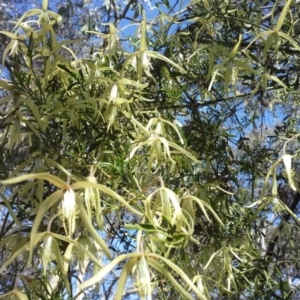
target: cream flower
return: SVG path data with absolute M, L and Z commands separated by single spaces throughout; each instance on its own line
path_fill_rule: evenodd
M 76 199 L 75 192 L 70 188 L 64 193 L 62 203 L 61 201 L 62 210 L 63 224 L 67 235 L 72 236 L 75 230 L 76 218 Z
M 76 206 L 75 194 L 73 190 L 70 187 L 64 194 L 62 202 L 62 207 L 63 215 L 66 219 L 70 218 L 73 213 L 75 212 Z
M 109 99 L 109 103 L 110 102 L 114 103 L 117 98 L 118 94 L 118 88 L 117 84 L 114 84 L 112 87 Z

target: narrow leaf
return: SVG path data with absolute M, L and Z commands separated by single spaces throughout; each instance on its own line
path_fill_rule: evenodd
M 35 245 L 35 237 L 38 231 L 40 225 L 46 214 L 49 209 L 62 199 L 63 195 L 63 190 L 61 189 L 55 192 L 48 197 L 45 201 L 43 201 L 39 208 L 39 209 L 34 221 L 31 232 L 30 249 L 29 262 L 32 260 L 34 247 Z
M 23 175 L 16 177 L 8 179 L 1 181 L 2 184 L 15 184 L 26 180 L 33 179 L 42 179 L 46 180 L 52 184 L 59 188 L 64 188 L 66 185 L 66 183 L 58 177 L 51 174 L 45 173 L 41 173 L 37 174 L 29 174 Z
M 90 233 L 102 249 L 108 258 L 111 258 L 111 255 L 109 250 L 106 244 L 100 236 L 98 232 L 96 231 L 91 222 L 92 221 L 88 216 L 87 212 L 81 200 L 82 199 L 77 198 L 77 204 L 78 206 L 81 219 L 83 222 L 86 228 Z
M 292 189 L 295 191 L 297 190 L 293 181 L 292 174 L 292 159 L 291 155 L 287 154 L 283 154 L 285 155 L 282 155 L 283 162 L 285 166 L 288 178 L 289 183 Z
M 287 12 L 288 9 L 292 1 L 293 0 L 287 0 L 287 1 L 281 12 L 281 14 L 274 29 L 275 32 L 278 32 L 281 28 L 285 19 Z
M 114 300 L 122 300 L 123 295 L 125 287 L 126 282 L 128 278 L 129 277 L 130 277 L 132 270 L 137 264 L 138 260 L 137 258 L 132 258 L 124 265 L 120 276 L 116 290 L 116 292 L 114 296 Z

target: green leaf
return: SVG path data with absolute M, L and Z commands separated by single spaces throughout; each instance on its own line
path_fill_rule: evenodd
M 30 248 L 29 242 L 23 245 L 23 246 L 19 248 L 13 253 L 10 256 L 6 261 L 2 263 L 0 270 L 0 274 L 1 273 L 11 264 L 12 264 L 19 255 L 24 252 L 27 252 Z
M 25 294 L 18 290 L 14 289 L 13 292 L 17 297 L 18 299 L 23 300 L 28 300 L 28 298 Z
M 126 229 L 133 230 L 139 230 L 144 231 L 148 233 L 153 233 L 157 232 L 157 228 L 151 224 L 147 224 L 143 223 L 145 224 L 126 224 L 125 227 Z
M 267 58 L 267 54 L 273 43 L 275 36 L 274 38 L 274 33 L 273 33 L 269 35 L 265 43 L 264 49 L 263 52 L 263 56 L 265 60 Z
M 0 31 L 0 34 L 3 34 L 11 38 L 12 39 L 13 39 L 17 40 L 18 38 L 18 37 L 15 33 L 4 31 Z
M 293 0 L 287 0 L 286 3 L 283 8 L 280 15 L 279 20 L 278 18 L 277 23 L 274 29 L 275 32 L 279 32 L 279 31 L 281 28 L 283 24 L 286 17 L 287 12 L 290 5 L 292 1 Z
M 291 188 L 295 191 L 297 191 L 296 187 L 293 180 L 292 169 L 292 159 L 291 155 L 287 154 L 283 154 L 285 155 L 282 155 L 283 162 L 286 169 L 287 175 L 288 177 L 288 181 Z
M 63 236 L 52 232 L 50 233 L 52 237 L 63 241 L 69 244 L 73 244 L 78 250 L 84 252 L 87 256 L 89 258 L 99 267 L 101 268 L 102 266 L 101 262 L 99 260 L 96 256 L 87 249 L 81 245 L 81 244 L 74 240 L 65 236 Z
M 72 184 L 70 187 L 75 190 L 78 189 L 83 189 L 91 187 L 91 188 L 95 188 L 115 199 L 117 200 L 123 205 L 130 211 L 135 214 L 141 216 L 143 216 L 143 214 L 134 208 L 122 197 L 115 192 L 103 185 L 102 185 L 95 183 L 83 181 L 81 182 L 77 182 Z
M 32 112 L 34 116 L 37 123 L 38 123 L 39 127 L 43 132 L 45 131 L 44 124 L 41 119 L 41 116 L 36 105 L 35 104 L 30 98 L 22 96 L 21 98 L 20 96 L 20 101 L 24 102 L 29 108 Z
M 111 259 L 111 255 L 109 250 L 106 244 L 95 229 L 92 224 L 92 220 L 90 219 L 86 210 L 81 200 L 82 199 L 77 198 L 77 204 L 79 209 L 79 213 L 82 221 L 84 223 L 85 227 L 90 233 L 102 249 L 107 257 Z
M 122 300 L 123 294 L 124 294 L 125 286 L 127 280 L 131 275 L 131 273 L 133 269 L 137 264 L 138 263 L 138 259 L 136 258 L 132 258 L 123 266 L 122 271 L 119 278 L 118 283 L 114 297 L 115 300 Z
M 5 207 L 8 211 L 10 215 L 16 224 L 16 225 L 20 227 L 22 226 L 20 221 L 18 219 L 14 211 L 11 206 L 11 204 L 6 197 L 5 194 L 2 193 L 1 195 L 1 199 L 3 199 L 5 206 Z
M 47 199 L 42 202 L 39 208 L 33 224 L 32 226 L 30 244 L 30 250 L 29 261 L 31 261 L 33 257 L 33 255 L 34 247 L 37 242 L 39 235 L 38 233 L 39 227 L 45 216 L 48 210 L 53 206 L 59 201 L 62 200 L 63 195 L 64 191 L 62 190 L 57 190 L 57 191 L 51 194 Z
M 164 276 L 166 276 L 170 282 L 179 293 L 184 296 L 184 299 L 188 299 L 191 300 L 195 299 L 187 290 L 178 283 L 178 280 L 175 279 L 170 272 L 169 272 L 162 266 L 158 263 L 152 259 L 151 258 L 147 260 L 150 266 L 151 266 L 159 272 Z M 200 297 L 199 299 L 201 299 Z M 202 299 L 204 299 L 203 297 Z
M 0 182 L 3 184 L 14 184 L 19 183 L 26 180 L 33 179 L 42 179 L 46 180 L 52 184 L 59 188 L 63 188 L 66 187 L 66 182 L 65 182 L 59 178 L 53 175 L 45 173 L 42 173 L 38 174 L 31 174 L 23 175 L 13 178 L 7 179 Z
M 228 59 L 232 61 L 236 56 L 237 54 L 238 49 L 241 43 L 242 37 L 241 33 L 239 36 L 239 38 L 237 44 L 236 44 L 230 53 Z
M 148 56 L 164 61 L 168 63 L 174 67 L 180 70 L 183 74 L 187 73 L 184 69 L 177 64 L 173 62 L 173 61 L 159 53 L 158 53 L 150 50 L 146 50 L 145 53 Z

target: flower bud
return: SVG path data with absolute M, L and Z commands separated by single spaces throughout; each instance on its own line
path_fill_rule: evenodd
M 43 12 L 46 12 L 48 8 L 48 0 L 43 0 L 42 9 L 43 7 Z

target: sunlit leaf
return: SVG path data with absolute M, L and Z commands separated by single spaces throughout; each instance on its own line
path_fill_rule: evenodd
M 114 299 L 119 300 L 121 300 L 123 296 L 124 291 L 126 282 L 128 278 L 129 277 L 130 277 L 132 270 L 136 265 L 138 262 L 138 258 L 132 258 L 125 264 L 122 270 L 121 274 L 119 278 L 118 283 L 114 297 Z
M 63 188 L 66 185 L 64 181 L 53 175 L 45 173 L 41 173 L 39 174 L 35 174 L 21 175 L 21 176 L 1 181 L 2 184 L 14 184 L 30 179 L 43 179 L 48 181 L 53 184 L 59 188 Z
M 39 208 L 38 212 L 35 218 L 34 222 L 32 226 L 30 244 L 30 252 L 29 261 L 31 261 L 33 255 L 34 247 L 37 242 L 38 231 L 41 223 L 43 220 L 48 210 L 53 206 L 59 201 L 62 199 L 63 195 L 63 190 L 57 190 L 57 191 L 53 193 L 43 201 Z
M 96 242 L 97 242 L 104 252 L 109 259 L 111 256 L 110 252 L 106 244 L 99 234 L 95 229 L 92 224 L 91 219 L 89 219 L 88 215 L 81 201 L 82 200 L 77 199 L 77 204 L 78 206 L 81 219 L 83 222 L 86 228 L 90 233 L 93 237 Z
M 289 183 L 292 189 L 295 191 L 297 190 L 294 183 L 293 179 L 292 170 L 292 159 L 291 155 L 287 154 L 283 154 L 285 155 L 282 155 L 283 162 L 286 169 L 287 174 Z

